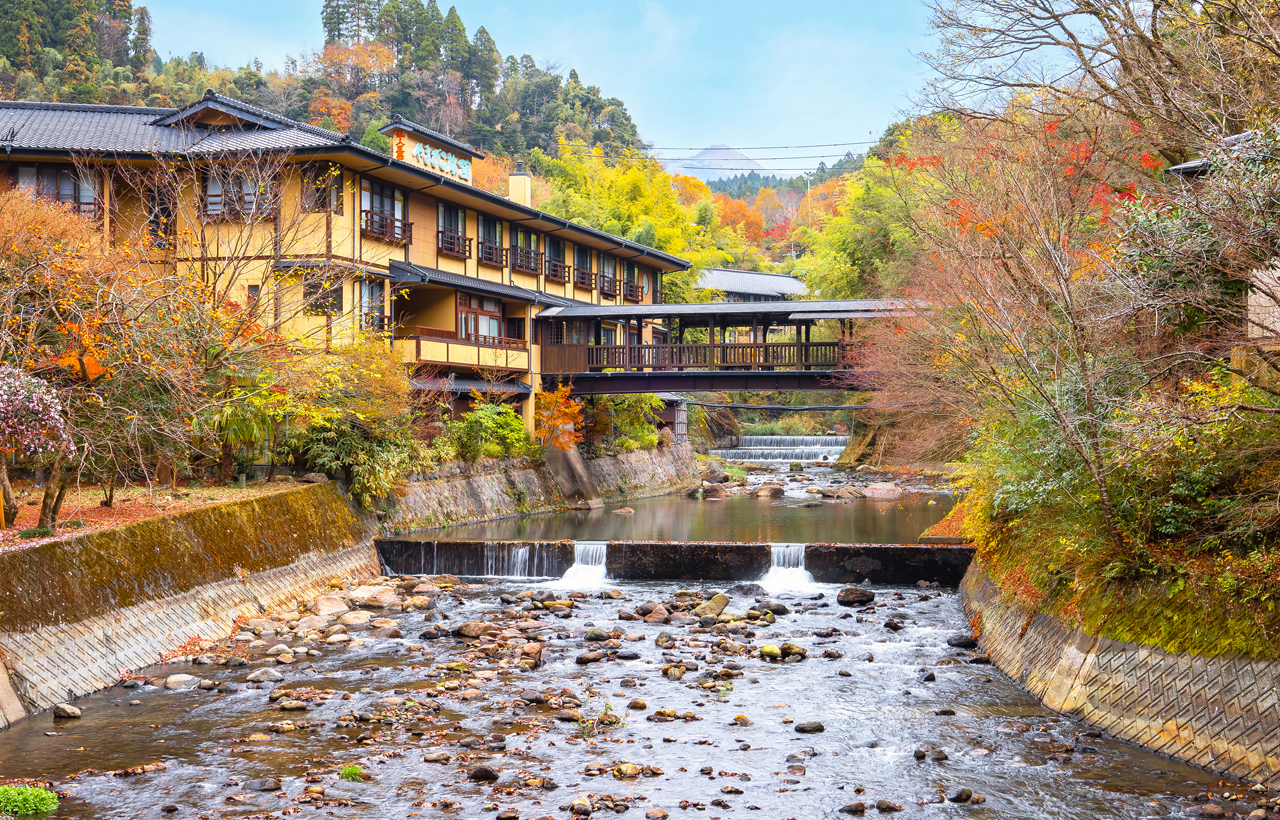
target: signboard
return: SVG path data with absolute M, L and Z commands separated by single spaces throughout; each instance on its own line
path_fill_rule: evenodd
M 426 168 L 460 180 L 472 184 L 472 165 L 469 159 L 462 158 L 441 148 L 437 148 L 421 142 L 416 142 L 410 153 L 412 160 Z M 397 131 L 395 135 L 395 155 L 397 159 L 405 159 L 404 133 Z

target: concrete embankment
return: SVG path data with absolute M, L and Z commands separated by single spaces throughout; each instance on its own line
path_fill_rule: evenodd
M 468 468 L 451 467 L 440 474 L 406 484 L 391 510 L 376 515 L 357 510 L 336 483 L 315 484 L 243 501 L 212 506 L 0 553 L 0 727 L 66 700 L 109 686 L 130 670 L 153 664 L 194 638 L 225 638 L 238 618 L 296 606 L 297 601 L 320 594 L 332 578 L 368 578 L 381 572 L 373 536 L 398 528 L 490 519 L 558 508 L 564 503 L 555 479 L 547 469 L 493 461 Z M 586 465 L 606 494 L 624 490 L 632 498 L 678 490 L 697 475 L 689 445 L 586 461 Z
M 994 664 L 1052 709 L 1090 723 L 1107 734 L 1146 747 L 1164 755 L 1228 775 L 1272 785 L 1280 781 L 1280 663 L 1239 657 L 1206 657 L 1172 652 L 1093 635 L 1050 615 L 1021 607 L 1006 597 L 975 560 L 962 585 L 965 607 L 982 646 Z

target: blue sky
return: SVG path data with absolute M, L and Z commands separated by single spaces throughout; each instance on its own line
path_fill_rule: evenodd
M 752 0 L 644 0 L 635 4 L 577 0 L 525 0 L 521 2 L 461 2 L 456 4 L 469 33 L 484 24 L 504 54 L 531 54 L 535 59 L 577 69 L 583 81 L 625 101 L 644 137 L 660 148 L 704 147 L 718 142 L 739 146 L 808 145 L 874 139 L 907 108 L 926 77 L 914 54 L 928 49 L 925 13 L 917 0 L 898 2 L 863 0 L 810 0 L 785 4 Z M 323 45 L 318 0 L 225 0 L 215 3 L 150 0 L 156 50 L 164 57 L 202 49 L 210 63 L 238 66 L 257 56 L 268 67 L 278 67 L 286 54 L 298 55 Z M 747 152 L 760 157 L 841 152 L 842 148 Z M 776 168 L 812 166 L 818 159 L 760 161 Z M 663 151 L 664 156 L 688 155 L 688 151 Z

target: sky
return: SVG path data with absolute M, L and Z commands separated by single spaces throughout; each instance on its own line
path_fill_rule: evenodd
M 582 81 L 624 101 L 645 138 L 665 157 L 686 156 L 716 143 L 737 147 L 790 146 L 873 141 L 911 106 L 911 96 L 925 84 L 925 71 L 914 55 L 929 48 L 925 11 L 919 0 L 808 0 L 782 4 L 752 0 L 644 0 L 635 3 L 589 0 L 524 0 L 520 2 L 463 1 L 456 5 L 470 35 L 483 24 L 504 54 L 531 54 L 540 64 L 559 63 L 565 73 L 576 68 Z M 300 55 L 323 46 L 319 0 L 222 0 L 216 3 L 194 3 L 189 0 L 145 0 L 153 18 L 153 45 L 163 58 L 202 50 L 211 64 L 241 66 L 256 57 L 268 68 L 279 67 L 286 55 Z M 866 148 L 851 145 L 814 149 L 745 151 L 766 167 L 781 170 L 815 166 L 822 155 Z

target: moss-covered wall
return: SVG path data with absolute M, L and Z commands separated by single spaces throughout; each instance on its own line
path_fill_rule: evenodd
M 0 627 L 7 631 L 74 622 L 213 583 L 287 565 L 309 553 L 330 553 L 371 541 L 377 527 L 372 518 L 355 512 L 336 484 L 324 482 L 244 501 L 230 502 L 58 540 L 28 549 L 0 553 Z
M 1081 719 L 1116 737 L 1218 772 L 1275 786 L 1280 778 L 1280 713 L 1276 706 L 1276 693 L 1280 686 L 1280 663 L 1235 656 L 1207 657 L 1186 652 L 1166 652 L 1149 646 L 1105 637 L 1028 605 L 996 584 L 977 560 L 970 567 L 962 587 L 966 610 L 982 647 L 998 667 L 1052 709 Z M 1194 633 L 1195 625 L 1182 620 L 1175 629 Z

